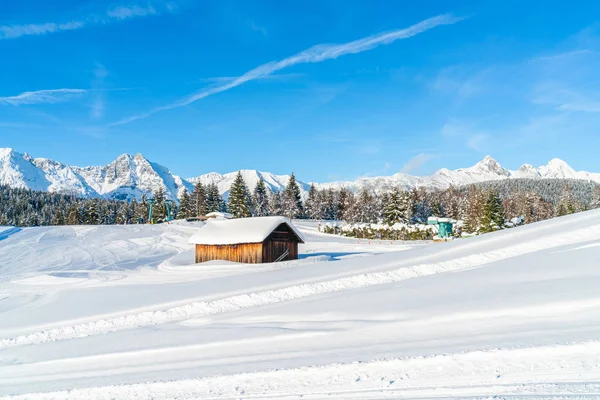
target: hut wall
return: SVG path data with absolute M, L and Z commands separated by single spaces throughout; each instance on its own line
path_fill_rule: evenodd
M 262 252 L 262 260 L 266 263 L 273 262 L 283 254 L 286 250 L 290 253 L 281 261 L 293 260 L 298 258 L 298 243 L 293 241 L 268 240 L 264 242 Z
M 263 244 L 261 243 L 251 243 L 249 244 L 221 245 L 196 245 L 196 263 L 204 262 L 214 260 L 225 260 L 243 263 L 259 263 L 263 262 L 262 258 L 263 250 L 262 252 Z

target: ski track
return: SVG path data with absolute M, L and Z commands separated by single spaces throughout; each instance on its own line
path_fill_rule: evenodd
M 0 349 L 17 346 L 46 343 L 61 340 L 66 340 L 140 327 L 179 321 L 229 312 L 298 299 L 321 294 L 337 292 L 397 282 L 421 276 L 460 271 L 478 267 L 490 263 L 529 253 L 588 240 L 600 234 L 600 226 L 593 226 L 548 238 L 541 238 L 496 250 L 437 263 L 423 264 L 386 271 L 367 273 L 322 282 L 302 284 L 279 289 L 232 296 L 218 300 L 206 301 L 196 301 L 185 305 L 168 308 L 163 310 L 142 312 L 51 329 L 0 340 Z
M 22 400 L 27 399 L 50 400 L 95 398 L 100 400 L 121 398 L 157 399 L 284 399 L 347 398 L 359 399 L 408 398 L 432 399 L 441 397 L 454 399 L 499 398 L 545 398 L 600 399 L 600 341 L 539 347 L 503 349 L 363 362 L 275 370 L 162 382 L 141 383 L 77 389 L 63 391 L 0 397 L 1 400 Z

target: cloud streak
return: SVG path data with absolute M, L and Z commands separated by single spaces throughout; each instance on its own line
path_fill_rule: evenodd
M 80 29 L 89 26 L 106 24 L 123 21 L 129 19 L 158 15 L 165 12 L 173 12 L 177 7 L 172 3 L 162 3 L 159 5 L 148 4 L 144 7 L 136 5 L 120 6 L 109 9 L 101 14 L 90 15 L 74 20 L 63 22 L 48 22 L 36 24 L 20 24 L 0 26 L 0 39 L 16 39 L 25 36 L 38 36 L 56 33 L 63 31 L 70 31 Z
M 450 15 L 440 15 L 420 22 L 407 28 L 374 35 L 361 39 L 341 44 L 320 44 L 289 57 L 261 65 L 230 81 L 223 84 L 207 88 L 173 103 L 153 109 L 145 113 L 129 117 L 111 124 L 111 126 L 127 124 L 150 116 L 159 112 L 185 106 L 210 96 L 236 87 L 248 82 L 268 76 L 278 71 L 295 65 L 321 62 L 350 54 L 355 54 L 370 50 L 382 45 L 390 44 L 398 40 L 405 39 L 412 37 L 441 25 L 448 25 L 456 23 L 464 19 Z
M 29 92 L 25 92 L 15 96 L 4 97 L 0 97 L 0 104 L 18 106 L 22 105 L 45 104 L 59 103 L 68 100 L 74 96 L 80 95 L 89 91 L 85 89 L 72 89 L 65 88 L 61 89 L 43 90 Z
M 428 162 L 434 158 L 434 156 L 430 154 L 425 153 L 421 153 L 416 156 L 412 158 L 402 167 L 401 172 L 408 174 L 416 172 L 420 172 L 423 166 Z

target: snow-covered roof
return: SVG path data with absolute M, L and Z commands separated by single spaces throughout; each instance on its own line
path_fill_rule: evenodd
M 229 213 L 223 212 L 212 212 L 207 214 L 206 213 L 206 217 L 211 218 L 232 219 L 233 217 L 233 215 Z
M 262 243 L 277 227 L 283 223 L 287 224 L 303 243 L 305 242 L 304 236 L 293 224 L 288 218 L 279 216 L 272 216 L 270 217 L 260 217 L 218 220 L 216 219 L 209 219 L 204 226 L 197 231 L 189 240 L 191 244 L 214 245 L 225 245 L 245 243 Z

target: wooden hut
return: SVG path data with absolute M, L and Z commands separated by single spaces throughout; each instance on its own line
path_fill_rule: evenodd
M 244 263 L 266 263 L 298 259 L 298 244 L 306 242 L 304 237 L 288 218 L 282 217 L 256 217 L 225 220 L 211 219 L 191 237 L 190 242 L 195 245 L 195 259 L 197 263 L 215 260 L 225 260 Z

